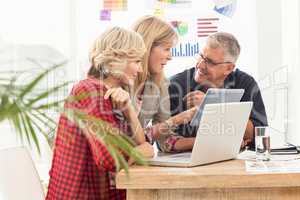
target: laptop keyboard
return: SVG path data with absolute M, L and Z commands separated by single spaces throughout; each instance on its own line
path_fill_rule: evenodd
M 172 158 L 190 158 L 191 157 L 191 153 L 189 152 L 187 153 L 182 153 L 178 154 L 168 155 Z
M 155 160 L 160 161 L 178 162 L 183 163 L 190 162 L 191 158 L 191 152 L 189 152 L 185 153 L 173 154 L 161 156 L 156 157 Z

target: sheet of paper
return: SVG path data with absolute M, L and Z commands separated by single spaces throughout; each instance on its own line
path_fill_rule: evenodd
M 300 172 L 300 154 L 280 155 L 271 155 L 270 157 L 270 161 L 256 161 L 255 151 L 244 151 L 238 155 L 237 159 L 245 160 L 245 165 L 247 173 L 248 172 L 253 172 L 257 173 L 264 172 L 278 172 L 276 173 L 285 172 L 292 172 L 290 173 L 296 172 Z
M 285 155 L 271 155 L 270 157 L 270 161 L 286 161 L 299 160 L 300 162 L 300 154 L 289 154 Z M 256 161 L 256 156 L 254 151 L 244 151 L 238 155 L 237 158 L 238 159 L 252 161 Z
M 300 160 L 290 160 L 288 161 L 269 161 L 265 162 L 261 161 L 260 162 L 254 161 L 245 161 L 246 169 L 247 172 L 287 172 L 291 173 L 300 172 Z

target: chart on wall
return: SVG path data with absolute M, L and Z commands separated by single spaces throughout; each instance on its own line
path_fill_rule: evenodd
M 195 56 L 200 53 L 206 40 L 209 35 L 220 31 L 232 32 L 239 40 L 243 47 L 245 43 L 249 47 L 245 51 L 245 56 L 242 54 L 239 61 L 246 65 L 255 67 L 256 61 L 255 53 L 256 49 L 255 42 L 250 42 L 256 40 L 253 18 L 255 6 L 252 1 L 224 0 L 143 0 L 139 1 L 127 0 L 94 0 L 92 10 L 97 13 L 89 16 L 94 16 L 94 19 L 84 20 L 85 16 L 80 20 L 82 23 L 78 30 L 85 32 L 84 37 L 89 37 L 84 40 L 91 42 L 91 38 L 103 31 L 108 27 L 115 25 L 130 28 L 134 22 L 140 17 L 148 14 L 155 15 L 169 22 L 178 35 L 178 43 L 171 49 L 172 59 L 165 69 L 167 75 L 170 76 L 195 65 Z M 81 52 L 89 46 L 79 44 Z M 84 13 L 84 6 L 77 8 Z M 247 70 L 251 73 L 251 69 Z

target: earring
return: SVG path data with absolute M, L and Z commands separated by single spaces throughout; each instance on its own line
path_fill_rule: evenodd
M 99 69 L 99 73 L 103 75 L 105 77 L 107 77 L 109 75 L 109 71 L 106 67 L 102 66 L 100 66 Z

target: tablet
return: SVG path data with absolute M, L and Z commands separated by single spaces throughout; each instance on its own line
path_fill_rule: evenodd
M 208 89 L 201 104 L 199 106 L 197 110 L 190 123 L 190 126 L 194 127 L 198 127 L 199 125 L 202 114 L 204 107 L 206 104 L 221 103 L 236 102 L 240 102 L 241 99 L 244 93 L 244 89 L 223 89 L 215 88 L 211 88 L 209 89 Z

